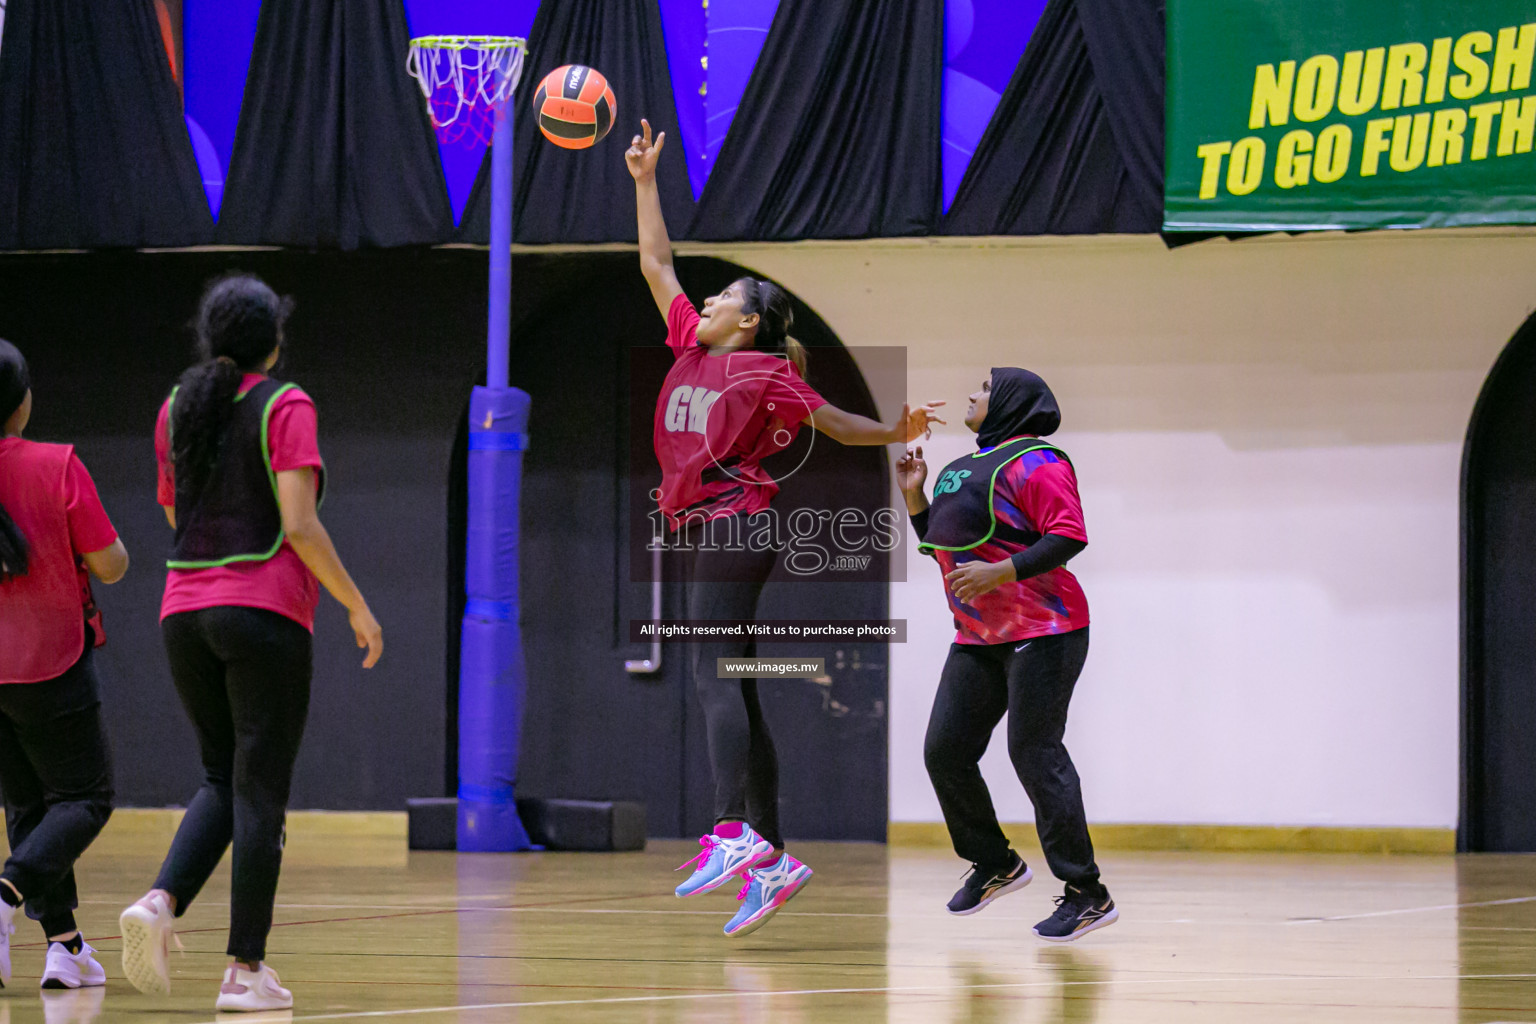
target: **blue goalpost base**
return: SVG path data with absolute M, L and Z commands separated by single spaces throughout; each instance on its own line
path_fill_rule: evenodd
M 465 583 L 467 599 L 462 623 L 459 712 L 459 772 L 457 840 L 460 851 L 517 851 L 533 848 L 515 807 L 515 788 L 522 714 L 527 678 L 519 621 L 519 514 L 523 453 L 526 449 L 530 395 L 518 389 L 480 387 L 471 394 L 468 448 L 468 494 Z
M 461 851 L 519 851 L 534 848 L 515 806 L 515 787 L 527 677 L 519 620 L 519 541 L 521 474 L 531 396 L 509 386 L 512 212 L 512 102 L 500 104 L 494 114 L 491 160 L 491 222 L 486 387 L 476 388 L 470 399 L 466 555 L 466 605 L 462 623 L 459 704 L 459 780 L 457 814 L 457 848 Z

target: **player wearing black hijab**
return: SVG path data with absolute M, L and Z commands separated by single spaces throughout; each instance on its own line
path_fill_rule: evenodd
M 1003 834 L 978 763 L 996 726 L 1006 713 L 1009 757 L 1035 809 L 1038 834 L 1049 866 L 1066 887 L 1054 914 L 1034 927 L 1037 936 L 1066 942 L 1116 921 L 1119 913 L 1100 879 L 1084 814 L 1079 777 L 1063 742 L 1069 703 L 1088 650 L 1088 607 L 1079 583 L 1063 565 L 1087 545 L 1075 473 L 1067 454 L 1041 438 L 1057 430 L 1061 418 L 1054 395 L 1039 376 L 1019 368 L 995 368 L 971 398 L 964 423 L 978 434 L 978 450 L 951 462 L 936 479 L 931 505 L 924 493 L 927 471 L 920 446 L 898 462 L 898 477 L 922 550 L 939 561 L 957 631 L 941 677 L 925 740 L 925 761 L 957 853 L 974 865 L 965 883 L 947 905 L 952 914 L 973 914 L 1001 895 L 1027 886 L 1033 875 Z

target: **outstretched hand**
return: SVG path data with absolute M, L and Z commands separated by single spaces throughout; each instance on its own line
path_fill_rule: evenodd
M 628 169 L 637 182 L 654 178 L 657 162 L 666 137 L 665 132 L 659 133 L 652 142 L 652 130 L 647 120 L 641 119 L 642 133 L 634 136 L 629 148 L 625 151 L 625 159 Z
M 937 414 L 935 409 L 946 404 L 941 400 L 928 402 L 914 409 L 909 405 L 904 405 L 901 419 L 894 429 L 898 443 L 911 443 L 921 438 L 925 439 L 930 438 L 933 424 L 946 424 Z

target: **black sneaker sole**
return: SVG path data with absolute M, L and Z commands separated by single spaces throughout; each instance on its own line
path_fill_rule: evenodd
M 1047 941 L 1062 943 L 1073 941 L 1091 932 L 1114 923 L 1119 917 L 1118 908 L 1115 908 L 1094 922 L 1063 936 L 1051 936 L 1042 934 L 1037 927 L 1032 929 L 1035 935 Z
M 999 897 L 1026 887 L 1033 879 L 1033 871 L 1026 866 L 1024 873 L 1021 877 L 996 890 L 981 901 L 975 907 L 965 910 L 957 911 L 946 908 L 948 913 L 954 916 L 967 916 L 977 913 Z

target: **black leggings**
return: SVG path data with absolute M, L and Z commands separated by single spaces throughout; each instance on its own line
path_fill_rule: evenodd
M 62 935 L 77 929 L 73 913 L 78 904 L 73 865 L 110 818 L 113 796 L 111 759 L 101 712 L 98 686 L 89 645 L 74 666 L 53 681 L 0 685 L 0 787 L 4 794 L 6 823 L 11 852 L 1 875 L 26 898 L 26 914 L 41 923 L 46 936 Z
M 263 960 L 281 866 L 286 809 L 293 769 L 306 721 L 312 669 L 312 636 L 301 624 L 274 612 L 241 607 L 217 607 L 167 616 L 161 626 L 176 688 L 198 737 L 206 780 L 189 805 L 154 886 L 175 896 L 177 917 L 185 912 L 234 840 L 228 955 L 244 961 Z
M 995 728 L 1006 712 L 1009 757 L 1035 809 L 1038 835 L 1049 866 L 1059 879 L 1090 891 L 1097 891 L 1099 875 L 1084 814 L 1079 777 L 1063 742 L 1070 699 L 1087 655 L 1089 635 L 1087 627 L 1071 632 L 1005 644 L 987 645 L 953 644 L 942 674 L 925 738 L 924 757 L 957 854 L 985 869 L 1005 868 L 1010 862 L 1010 846 L 998 823 L 990 795 L 978 765 Z
M 784 847 L 778 812 L 778 764 L 775 748 L 760 706 L 756 679 L 719 679 L 716 658 L 750 658 L 756 649 L 751 639 L 725 639 L 691 644 L 691 672 L 705 718 L 715 789 L 715 821 L 745 821 L 777 849 Z M 697 550 L 704 527 L 694 526 L 683 540 L 694 549 L 685 551 L 687 619 L 751 620 L 755 615 L 759 595 L 776 562 L 778 551 Z M 728 520 L 713 520 L 708 527 L 723 537 L 729 531 Z M 737 538 L 751 534 L 744 519 Z

